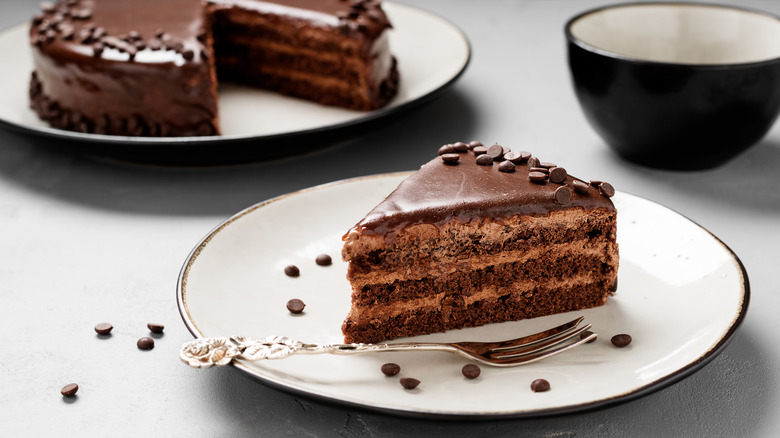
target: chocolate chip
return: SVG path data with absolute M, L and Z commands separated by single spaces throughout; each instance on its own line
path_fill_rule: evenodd
M 470 379 L 474 379 L 478 377 L 481 373 L 481 371 L 480 367 L 474 364 L 468 364 L 464 366 L 463 365 L 462 371 L 461 369 L 463 375 L 467 378 Z
M 542 167 L 533 167 L 528 169 L 531 172 L 540 172 L 546 174 L 544 175 L 549 175 L 549 169 Z
M 66 385 L 62 388 L 60 392 L 62 396 L 68 397 L 72 397 L 75 396 L 79 388 L 78 384 L 74 383 L 71 383 Z
M 537 379 L 532 382 L 530 386 L 532 391 L 535 392 L 544 392 L 549 390 L 550 388 L 550 384 L 547 380 L 543 379 Z
M 548 177 L 546 174 L 538 171 L 531 171 L 528 175 L 530 181 L 536 183 L 541 184 L 545 183 Z
M 585 331 L 580 334 L 580 339 L 586 339 L 590 336 L 594 334 L 594 332 L 590 331 Z M 594 338 L 587 341 L 586 343 L 591 343 L 595 342 L 596 338 L 595 336 Z
M 410 390 L 416 388 L 420 383 L 420 381 L 416 379 L 412 378 L 405 377 L 400 379 L 400 383 L 405 389 Z
M 438 155 L 450 154 L 455 152 L 454 148 L 452 144 L 445 144 L 438 149 Z
M 502 161 L 498 166 L 498 170 L 502 172 L 509 173 L 515 172 L 515 164 L 510 161 Z
M 53 3 L 49 2 L 41 2 L 39 6 L 42 11 L 47 13 L 51 13 L 55 11 L 55 6 Z
M 110 323 L 98 323 L 94 328 L 95 332 L 99 334 L 100 335 L 108 335 L 112 331 L 113 327 Z
M 147 327 L 152 333 L 159 334 L 163 332 L 164 330 L 164 325 L 155 323 L 149 323 L 148 322 Z
M 327 254 L 321 254 L 316 257 L 315 261 L 317 265 L 322 266 L 328 266 L 332 264 L 332 257 Z
M 489 155 L 486 153 L 484 154 L 478 155 L 476 159 L 476 163 L 479 165 L 485 165 L 489 166 L 493 164 L 493 158 Z
M 559 184 L 564 182 L 567 176 L 567 172 L 566 172 L 565 168 L 559 167 L 553 167 L 549 169 L 550 182 L 557 183 Z
M 473 149 L 472 150 L 477 147 L 483 146 L 483 144 L 481 142 L 477 141 L 471 141 L 468 145 L 469 149 Z
M 588 183 L 592 186 L 598 188 L 598 187 L 602 182 L 603 181 L 597 180 L 592 180 Z
M 92 34 L 93 38 L 98 39 L 99 39 L 106 35 L 106 31 L 105 28 L 101 27 L 97 27 L 93 30 Z
M 571 190 L 565 186 L 561 186 L 556 189 L 554 193 L 555 200 L 558 204 L 563 205 L 568 204 L 571 200 Z
M 460 153 L 464 153 L 468 151 L 469 147 L 466 143 L 462 142 L 457 142 L 452 145 L 455 151 L 456 152 Z
M 486 153 L 487 152 L 487 148 L 483 146 L 478 146 L 472 149 L 475 155 L 481 155 Z
M 145 350 L 150 350 L 154 348 L 154 341 L 152 338 L 148 337 L 142 337 L 137 341 L 137 345 L 138 349 Z
M 505 152 L 504 147 L 496 143 L 487 148 L 487 150 L 486 154 L 496 161 L 501 160 Z
M 460 158 L 459 154 L 455 153 L 447 153 L 442 155 L 441 154 L 441 158 L 444 163 L 450 165 L 457 164 Z
M 190 61 L 188 60 L 192 60 L 194 57 L 194 51 L 190 49 L 186 49 L 188 50 L 185 50 L 181 53 L 184 59 Z
M 104 46 L 103 44 L 98 42 L 99 43 L 95 43 L 92 47 L 93 49 L 93 53 L 95 57 L 99 57 L 103 52 L 104 50 Z
M 397 375 L 400 371 L 401 367 L 398 364 L 394 363 L 386 363 L 381 366 L 381 372 L 387 376 L 393 376 Z
M 606 182 L 601 182 L 598 186 L 599 190 L 601 194 L 607 197 L 611 197 L 615 195 L 615 191 L 614 187 L 610 184 Z
M 557 167 L 557 165 L 553 163 L 549 162 L 540 162 L 540 166 L 542 167 L 549 168 L 547 169 Z
M 574 180 L 572 183 L 573 188 L 575 192 L 579 193 L 584 194 L 588 192 L 589 186 L 588 184 L 582 181 L 578 180 Z
M 632 342 L 632 338 L 630 335 L 626 334 L 620 334 L 613 336 L 611 339 L 612 344 L 616 346 L 617 347 L 622 348 L 627 346 Z
M 540 167 L 540 162 L 538 158 L 534 157 L 530 157 L 527 161 L 528 168 L 531 169 Z
M 288 311 L 294 314 L 298 314 L 302 313 L 305 307 L 305 303 L 301 300 L 296 298 L 288 301 L 286 305 Z
M 300 271 L 298 267 L 294 265 L 289 265 L 284 268 L 284 270 L 285 274 L 290 277 L 297 277 L 300 275 Z
M 516 164 L 519 164 L 527 161 L 531 157 L 531 153 L 526 151 L 518 151 L 520 152 L 511 151 L 504 156 L 504 159 L 508 160 Z

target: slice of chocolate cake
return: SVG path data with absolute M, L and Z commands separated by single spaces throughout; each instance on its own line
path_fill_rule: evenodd
M 511 152 L 500 144 L 487 148 L 476 142 L 443 146 L 438 157 L 421 167 L 344 236 L 343 259 L 348 262 L 348 277 L 353 289 L 351 310 L 342 327 L 346 342 L 374 342 L 490 323 L 524 319 L 604 305 L 616 284 L 618 261 L 618 247 L 616 241 L 616 210 L 610 199 L 615 190 L 608 183 L 593 181 L 589 183 L 570 176 L 563 167 L 540 161 L 526 152 Z

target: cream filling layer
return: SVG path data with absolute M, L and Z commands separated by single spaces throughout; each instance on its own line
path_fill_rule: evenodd
M 403 270 L 386 271 L 382 270 L 375 270 L 365 273 L 354 273 L 350 278 L 353 287 L 358 289 L 368 284 L 382 284 L 400 281 L 417 280 L 428 277 L 438 277 L 457 272 L 483 269 L 487 267 L 511 263 L 521 263 L 538 258 L 544 254 L 551 254 L 556 258 L 570 257 L 577 256 L 596 259 L 606 262 L 611 257 L 617 257 L 617 251 L 611 242 L 604 241 L 597 244 L 587 239 L 583 239 L 572 242 L 533 247 L 528 249 L 502 252 L 497 254 L 487 254 L 468 258 L 449 263 L 436 263 L 408 266 Z

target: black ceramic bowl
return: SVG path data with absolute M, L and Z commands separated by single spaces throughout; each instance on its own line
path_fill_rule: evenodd
M 780 111 L 780 18 L 764 12 L 722 5 L 682 3 L 633 3 L 608 6 L 585 12 L 571 19 L 564 28 L 568 42 L 568 59 L 576 94 L 588 121 L 609 145 L 627 160 L 653 167 L 684 170 L 713 168 L 724 163 L 760 140 L 772 126 Z

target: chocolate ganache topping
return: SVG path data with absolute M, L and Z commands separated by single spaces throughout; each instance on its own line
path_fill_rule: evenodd
M 208 3 L 222 7 L 240 6 L 249 10 L 307 20 L 307 24 L 318 23 L 323 26 L 333 27 L 345 34 L 356 36 L 365 34 L 372 39 L 378 36 L 385 30 L 392 27 L 389 20 L 381 7 L 381 1 L 377 0 L 238 0 L 206 0 Z
M 453 219 L 466 223 L 487 218 L 502 218 L 517 215 L 546 215 L 553 211 L 576 207 L 586 209 L 606 209 L 613 212 L 615 208 L 610 198 L 615 192 L 610 184 L 602 181 L 586 182 L 569 175 L 564 168 L 548 162 L 543 162 L 526 151 L 516 152 L 497 144 L 487 147 L 478 142 L 465 143 L 460 142 L 439 148 L 439 156 L 422 166 L 420 170 L 403 181 L 386 199 L 366 215 L 354 228 L 365 234 L 394 234 L 406 226 L 422 223 L 441 225 Z

